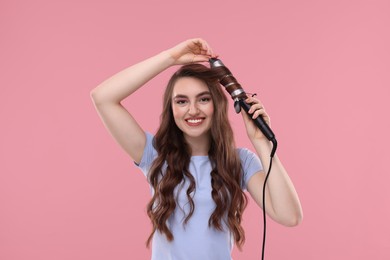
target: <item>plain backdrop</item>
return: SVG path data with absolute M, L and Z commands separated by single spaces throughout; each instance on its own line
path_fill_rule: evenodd
M 246 91 L 257 93 L 271 117 L 273 129 L 279 142 L 278 154 L 288 171 L 299 194 L 304 212 L 304 219 L 300 226 L 288 228 L 268 220 L 266 259 L 335 260 L 390 259 L 390 242 L 389 171 L 386 166 L 389 161 L 390 33 L 390 2 L 373 0 L 221 1 L 133 1 L 115 0 L 105 1 L 1 0 L 0 5 L 0 227 L 0 260 L 150 259 L 150 252 L 144 244 L 152 228 L 145 210 L 150 197 L 149 188 L 145 178 L 106 130 L 94 108 L 89 92 L 108 77 L 121 70 L 189 38 L 203 37 L 234 74 Z M 150 81 L 147 85 L 123 102 L 145 130 L 154 133 L 159 123 L 163 90 L 170 75 L 177 68 L 172 68 Z M 242 252 L 234 248 L 233 259 L 260 259 L 263 226 L 261 210 L 251 200 L 243 218 L 247 241 Z M 247 138 L 241 116 L 235 114 L 231 106 L 230 117 L 236 136 L 236 144 L 253 150 Z

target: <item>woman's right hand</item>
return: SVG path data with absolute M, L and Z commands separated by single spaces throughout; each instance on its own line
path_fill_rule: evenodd
M 168 53 L 172 58 L 175 65 L 182 65 L 190 63 L 199 62 L 207 62 L 211 58 L 217 57 L 212 50 L 206 41 L 200 38 L 193 38 L 195 39 L 190 39 L 183 42 L 167 50 Z

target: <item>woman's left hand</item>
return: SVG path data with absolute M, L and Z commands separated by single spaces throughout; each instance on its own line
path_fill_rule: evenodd
M 167 50 L 168 54 L 172 57 L 175 65 L 183 65 L 196 62 L 207 62 L 211 58 L 219 56 L 214 53 L 208 43 L 204 40 L 200 38 L 193 38 L 195 39 L 190 39 L 183 42 Z
M 264 121 L 271 127 L 270 122 L 270 118 L 266 112 L 261 102 L 252 95 L 247 94 L 247 99 L 244 101 L 249 104 L 252 104 L 250 110 L 248 111 L 249 115 L 248 115 L 242 108 L 241 113 L 243 117 L 247 132 L 248 136 L 251 140 L 259 140 L 266 139 L 266 138 L 259 128 L 257 127 L 251 118 L 255 119 L 260 116 L 263 117 Z

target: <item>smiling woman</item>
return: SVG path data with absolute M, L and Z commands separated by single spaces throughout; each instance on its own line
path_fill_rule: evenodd
M 207 155 L 209 148 L 209 132 L 213 118 L 214 107 L 209 88 L 205 82 L 193 77 L 184 77 L 177 80 L 173 88 L 173 99 L 172 108 L 174 120 L 178 128 L 182 131 L 186 141 L 192 145 L 189 146 L 195 148 L 195 144 L 198 144 L 197 149 L 192 149 L 192 155 Z M 199 144 L 204 144 L 200 148 Z
M 248 135 L 258 155 L 246 149 L 236 149 L 233 132 L 228 119 L 228 101 L 218 80 L 218 72 L 195 62 L 205 62 L 216 56 L 206 42 L 201 39 L 191 39 L 118 73 L 101 84 L 91 92 L 92 99 L 98 112 L 110 133 L 131 157 L 147 178 L 152 190 L 152 197 L 147 207 L 147 212 L 153 228 L 147 243 L 152 242 L 152 259 L 200 259 L 207 260 L 230 259 L 234 242 L 240 249 L 245 240 L 245 234 L 241 225 L 243 212 L 247 204 L 247 198 L 244 192 L 247 189 L 258 205 L 262 207 L 262 188 L 265 177 L 264 171 L 268 166 L 268 155 L 271 150 L 271 144 L 254 125 L 247 115 L 243 115 Z M 173 65 L 183 65 L 171 78 L 164 93 L 161 123 L 155 135 L 145 132 L 120 102 L 161 72 Z M 297 193 L 280 160 L 275 156 L 266 194 L 266 213 L 278 223 L 288 226 L 298 225 L 302 218 L 302 212 Z M 255 118 L 261 115 L 269 124 L 269 118 L 259 100 L 249 96 L 246 102 L 255 104 L 251 116 Z

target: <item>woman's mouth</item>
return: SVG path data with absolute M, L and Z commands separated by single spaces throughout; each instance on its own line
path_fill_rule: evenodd
M 201 124 L 202 124 L 202 123 L 204 120 L 204 118 L 192 118 L 188 119 L 185 119 L 185 120 L 189 126 L 197 126 Z

